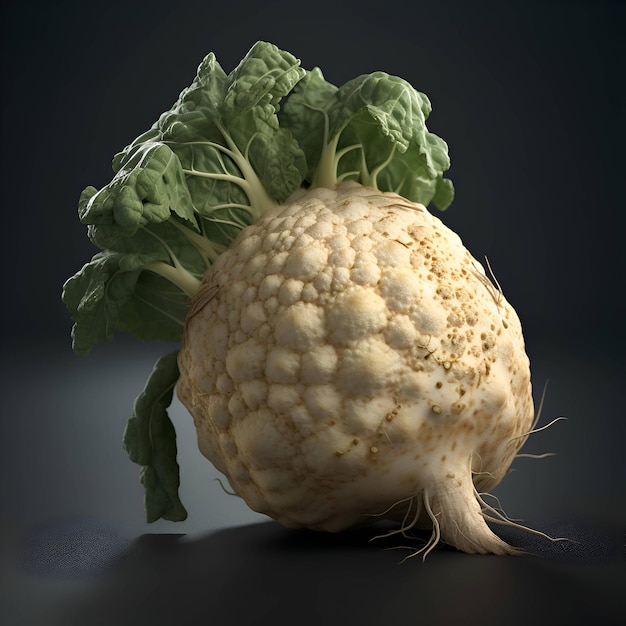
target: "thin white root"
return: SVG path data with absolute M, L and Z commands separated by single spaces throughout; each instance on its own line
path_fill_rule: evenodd
M 406 538 L 412 538 L 406 533 L 414 528 L 418 521 L 421 514 L 422 499 L 418 496 L 415 496 L 401 501 L 406 503 L 407 499 L 409 503 L 399 528 L 395 529 L 383 534 L 374 537 L 369 541 L 385 538 L 399 534 Z M 415 502 L 415 512 L 411 518 L 411 512 Z
M 569 418 L 562 416 L 556 418 L 547 424 L 543 426 L 538 428 L 534 428 L 520 435 L 513 437 L 508 440 L 507 445 L 521 438 L 525 438 L 532 434 L 545 430 L 556 423 L 560 421 L 566 420 Z
M 519 453 L 514 457 L 517 458 L 524 458 L 541 459 L 553 456 L 556 456 L 556 453 L 552 453 L 551 452 L 547 453 L 539 454 L 523 453 Z
M 220 478 L 215 478 L 215 479 L 219 484 L 224 492 L 229 495 L 239 497 L 239 495 L 233 491 L 229 491 L 224 485 Z
M 531 426 L 531 429 L 534 429 L 537 425 L 542 414 L 546 395 L 549 382 L 549 379 L 547 379 L 544 384 L 544 385 L 540 399 L 539 405 L 534 419 Z
M 437 515 L 433 511 L 431 507 L 428 489 L 425 489 L 423 498 L 425 508 L 433 524 L 433 532 L 424 552 L 422 559 L 425 560 L 426 556 L 434 549 L 441 539 L 441 529 Z
M 474 275 L 485 288 L 494 301 L 497 307 L 500 307 L 503 298 L 503 294 L 502 290 L 497 282 L 489 264 L 487 257 L 485 257 L 489 272 L 490 272 L 494 279 L 492 282 L 483 270 L 479 272 L 477 268 L 474 272 Z
M 509 545 L 495 534 L 488 526 L 481 505 L 490 510 L 500 519 L 507 519 L 504 515 L 488 505 L 477 495 L 468 467 L 461 473 L 454 478 L 433 481 L 422 493 L 423 506 L 432 523 L 433 531 L 426 545 L 410 554 L 407 559 L 421 554 L 424 560 L 440 541 L 467 553 L 482 554 L 522 554 L 521 550 Z M 515 522 L 506 520 L 514 526 Z
M 497 480 L 496 476 L 492 472 L 482 471 L 476 471 L 472 470 L 471 473 L 474 476 L 487 476 L 493 479 L 493 480 Z
M 485 262 L 492 279 L 493 283 L 495 284 L 498 295 L 495 299 L 497 307 L 498 305 L 499 307 L 504 297 L 504 294 L 502 288 L 497 279 L 488 258 L 485 254 Z
M 415 535 L 408 533 L 422 522 L 429 520 L 432 527 L 431 537 L 418 549 L 407 546 L 395 546 L 388 549 L 407 549 L 411 551 L 401 562 L 421 555 L 423 561 L 441 541 L 466 553 L 483 554 L 512 555 L 527 554 L 525 550 L 509 545 L 492 531 L 487 522 L 515 528 L 546 539 L 552 542 L 573 541 L 566 537 L 553 537 L 543 532 L 527 526 L 507 515 L 497 497 L 487 492 L 479 492 L 472 478 L 477 475 L 491 475 L 487 472 L 471 471 L 473 454 L 468 457 L 466 466 L 453 473 L 447 473 L 446 478 L 435 478 L 419 493 L 395 503 L 377 516 L 386 517 L 394 508 L 402 506 L 403 517 L 398 528 L 373 537 L 370 541 L 400 535 L 408 539 L 418 539 Z M 531 429 L 535 432 L 544 430 L 562 417 L 543 427 Z M 543 455 L 526 455 L 541 458 L 552 454 L 548 453 Z M 487 498 L 495 500 L 496 506 L 489 504 Z M 396 514 L 395 519 L 399 519 L 400 514 Z
M 537 411 L 530 428 L 527 432 L 523 433 L 508 440 L 507 445 L 522 438 L 527 438 L 532 434 L 540 432 L 555 424 L 556 422 L 569 419 L 567 417 L 563 416 L 556 418 L 549 423 L 537 429 L 537 426 L 543 411 L 549 380 L 548 378 L 544 384 Z M 524 453 L 520 453 L 514 458 L 545 458 L 549 456 L 553 456 L 557 453 L 547 453 L 540 455 L 536 455 Z
M 483 471 L 482 468 L 483 463 L 482 456 L 475 450 L 470 457 L 469 468 L 472 476 L 487 476 L 492 479 L 496 481 L 498 480 L 495 474 L 491 473 L 493 472 Z M 478 463 L 480 469 L 476 470 L 471 469 L 474 465 L 473 461 L 474 457 L 478 457 L 479 465 Z
M 372 513 L 366 515 L 369 517 L 385 517 L 389 513 L 395 508 L 405 503 L 405 502 L 409 502 L 417 496 L 410 496 L 394 503 L 382 512 L 378 513 Z
M 415 551 L 412 547 L 406 546 L 399 546 L 391 549 L 408 549 L 412 552 L 409 554 L 400 561 L 401 564 L 414 557 L 422 555 L 422 561 L 425 561 L 426 557 L 434 550 L 441 540 L 441 533 L 438 515 L 434 513 L 431 507 L 427 488 L 423 493 L 422 500 L 426 511 L 432 523 L 432 532 L 430 537 L 423 547 Z
M 503 510 L 497 509 L 486 503 L 482 496 L 492 494 L 480 494 L 474 487 L 474 493 L 476 500 L 480 503 L 482 517 L 487 521 L 497 524 L 513 527 L 535 535 L 540 536 L 553 542 L 564 541 L 572 541 L 571 539 L 562 537 L 552 537 L 542 532 L 527 526 L 521 524 L 506 515 Z M 485 511 L 488 511 L 494 515 L 488 515 Z
M 498 513 L 508 520 L 514 522 L 522 522 L 522 519 L 517 519 L 509 517 L 506 513 L 499 499 L 496 495 L 487 492 L 483 492 L 477 494 L 480 503 L 484 502 L 483 499 L 485 497 L 489 497 L 494 499 L 497 503 L 497 509 Z

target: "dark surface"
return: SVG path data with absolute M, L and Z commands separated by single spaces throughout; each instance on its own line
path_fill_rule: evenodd
M 372 531 L 356 531 L 334 536 L 307 531 L 288 531 L 271 522 L 222 530 L 191 541 L 180 535 L 147 534 L 135 539 L 117 559 L 112 554 L 120 549 L 119 537 L 109 536 L 110 567 L 93 582 L 85 571 L 77 581 L 76 566 L 57 562 L 58 575 L 74 576 L 74 588 L 48 602 L 42 624 L 53 626 L 165 624 L 352 624 L 381 625 L 412 619 L 419 624 L 431 620 L 446 624 L 484 624 L 575 623 L 621 624 L 626 610 L 624 591 L 623 530 L 597 521 L 581 523 L 581 519 L 546 523 L 543 529 L 557 536 L 567 532 L 574 541 L 552 543 L 544 539 L 529 540 L 530 534 L 509 533 L 508 539 L 541 556 L 505 557 L 463 555 L 442 545 L 423 562 L 418 557 L 401 562 L 412 551 L 394 548 L 411 543 L 405 539 L 371 541 Z M 80 555 L 89 552 L 86 536 L 91 529 L 93 542 L 102 543 L 102 532 L 84 525 L 75 531 L 74 543 Z M 73 546 L 65 535 L 65 546 Z
M 386 624 L 391 623 L 492 624 L 563 623 L 583 618 L 594 624 L 615 624 L 624 618 L 626 499 L 624 380 L 623 230 L 624 50 L 621 42 L 625 3 L 616 1 L 474 2 L 443 0 L 408 3 L 324 2 L 313 3 L 109 2 L 4 2 L 0 8 L 3 88 L 1 133 L 3 341 L 1 368 L 0 474 L 2 558 L 0 619 L 15 626 L 179 624 Z M 173 408 L 181 461 L 182 498 L 191 515 L 185 523 L 143 523 L 138 472 L 120 446 L 126 417 L 156 358 L 171 348 L 120 341 L 82 360 L 69 352 L 69 319 L 59 300 L 61 283 L 94 253 L 75 214 L 81 188 L 108 183 L 112 155 L 151 125 L 189 83 L 201 58 L 211 50 L 230 71 L 258 38 L 271 41 L 302 58 L 304 67 L 321 66 L 327 79 L 338 84 L 361 73 L 381 69 L 406 78 L 429 96 L 433 104 L 429 127 L 449 143 L 458 198 L 442 217 L 478 258 L 486 254 L 524 325 L 537 399 L 549 378 L 541 426 L 562 415 L 569 418 L 530 438 L 524 452 L 558 454 L 541 460 L 521 458 L 496 492 L 508 514 L 546 532 L 578 541 L 554 543 L 499 527 L 499 534 L 541 555 L 521 558 L 469 556 L 444 548 L 398 565 L 406 553 L 361 531 L 335 536 L 283 530 L 220 490 L 214 469 L 198 454 L 191 420 L 178 403 Z

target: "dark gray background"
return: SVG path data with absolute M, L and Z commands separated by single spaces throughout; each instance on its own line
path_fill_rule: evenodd
M 55 605 L 66 623 L 128 623 L 142 623 L 141 611 L 159 619 L 221 616 L 221 623 L 254 623 L 258 620 L 345 623 L 351 616 L 372 624 L 430 616 L 452 623 L 455 618 L 527 620 L 543 601 L 545 620 L 605 612 L 606 624 L 624 607 L 616 592 L 623 579 L 623 537 L 626 518 L 623 443 L 626 435 L 623 399 L 624 363 L 623 149 L 624 135 L 624 3 L 615 1 L 552 1 L 280 2 L 108 2 L 4 2 L 2 6 L 2 133 L 1 138 L 3 343 L 2 356 L 1 488 L 2 532 L 11 557 L 3 566 L 6 611 L 16 619 L 37 619 Z M 457 199 L 442 217 L 479 259 L 486 254 L 524 325 L 537 395 L 550 378 L 542 423 L 564 414 L 569 419 L 530 439 L 528 452 L 557 451 L 558 457 L 535 461 L 521 459 L 498 491 L 508 512 L 544 528 L 579 538 L 579 547 L 550 552 L 544 561 L 467 557 L 440 550 L 422 568 L 416 560 L 398 570 L 396 553 L 363 546 L 363 537 L 321 538 L 284 532 L 220 491 L 213 470 L 197 453 L 191 422 L 178 404 L 171 413 L 179 435 L 183 498 L 191 515 L 185 523 L 144 525 L 137 472 L 119 445 L 125 418 L 156 357 L 171 348 L 121 339 L 83 359 L 71 355 L 68 317 L 59 299 L 61 284 L 94 253 L 76 216 L 77 196 L 86 185 L 102 186 L 109 181 L 111 156 L 151 125 L 192 79 L 202 57 L 212 50 L 226 70 L 231 70 L 257 39 L 268 40 L 300 57 L 305 67 L 320 66 L 329 81 L 339 84 L 359 74 L 382 70 L 401 76 L 429 95 L 434 108 L 428 127 L 449 142 Z M 130 544 L 132 559 L 111 579 L 52 580 L 16 566 L 27 552 L 37 563 L 42 540 L 60 529 L 79 528 L 66 558 L 83 568 Z M 182 545 L 171 533 L 187 535 Z
M 191 80 L 202 57 L 211 50 L 229 71 L 257 39 L 269 40 L 299 56 L 307 69 L 319 64 L 329 81 L 339 84 L 359 74 L 381 69 L 404 77 L 430 96 L 433 106 L 429 127 L 449 142 L 457 199 L 444 217 L 478 257 L 488 255 L 506 293 L 519 310 L 530 338 L 594 343 L 600 332 L 612 337 L 624 311 L 617 296 L 624 262 L 619 243 L 625 220 L 621 190 L 623 123 L 623 50 L 620 41 L 624 10 L 621 1 L 509 2 L 420 1 L 411 3 L 331 2 L 118 2 L 4 2 L 2 10 L 3 116 L 2 120 L 3 284 L 11 296 L 3 314 L 12 333 L 56 338 L 69 328 L 66 314 L 59 302 L 59 286 L 92 252 L 76 216 L 77 196 L 86 185 L 102 186 L 109 181 L 111 156 L 154 122 Z

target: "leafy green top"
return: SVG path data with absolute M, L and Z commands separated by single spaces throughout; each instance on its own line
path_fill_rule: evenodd
M 189 299 L 198 290 L 204 272 L 245 226 L 255 221 L 266 209 L 283 202 L 298 189 L 317 186 L 333 187 L 346 178 L 386 191 L 394 191 L 411 200 L 445 209 L 453 201 L 453 185 L 442 175 L 450 166 L 446 142 L 427 130 L 425 122 L 432 109 L 428 98 L 402 79 L 382 72 L 359 76 L 339 88 L 327 82 L 318 68 L 306 72 L 295 57 L 266 42 L 257 42 L 234 70 L 227 75 L 211 53 L 203 60 L 191 85 L 182 91 L 174 105 L 157 122 L 113 158 L 113 180 L 100 190 L 89 186 L 80 195 L 78 213 L 99 252 L 63 285 L 62 298 L 73 319 L 72 342 L 75 352 L 87 355 L 95 344 L 110 342 L 116 332 L 127 332 L 143 340 L 180 341 Z M 174 432 L 166 413 L 178 373 L 174 356 L 162 359 L 137 402 L 124 442 L 132 459 L 142 466 L 149 518 L 183 519 L 185 514 L 177 498 L 178 478 Z M 146 454 L 148 432 L 159 432 L 160 454 Z

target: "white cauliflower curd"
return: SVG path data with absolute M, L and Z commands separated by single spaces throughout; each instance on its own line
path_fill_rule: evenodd
M 166 113 L 113 158 L 114 179 L 102 188 L 87 187 L 79 198 L 79 217 L 99 252 L 64 284 L 62 298 L 73 318 L 72 348 L 82 355 L 122 331 L 144 340 L 176 341 L 181 347 L 160 358 L 136 402 L 124 434 L 124 448 L 141 469 L 147 521 L 185 519 L 188 513 L 180 501 L 176 433 L 167 411 L 175 392 L 194 418 L 200 449 L 250 507 L 286 525 L 333 532 L 387 518 L 403 533 L 414 527 L 432 528 L 432 538 L 418 553 L 428 554 L 440 540 L 469 553 L 517 553 L 489 529 L 487 521 L 514 524 L 480 497 L 500 482 L 535 424 L 529 365 L 518 315 L 455 234 L 430 212 L 430 204 L 443 211 L 453 202 L 454 187 L 444 174 L 450 167 L 447 144 L 425 126 L 432 108 L 429 99 L 405 80 L 379 71 L 359 76 L 338 87 L 326 81 L 319 69 L 303 70 L 298 59 L 267 42 L 258 42 L 228 75 L 211 53 L 201 62 L 196 77 Z
M 234 490 L 251 508 L 274 518 L 286 526 L 338 531 L 385 514 L 402 519 L 411 499 L 424 504 L 423 515 L 437 522 L 443 540 L 467 552 L 506 552 L 511 550 L 486 527 L 476 492 L 489 490 L 502 479 L 533 421 L 530 373 L 518 316 L 462 244 L 461 239 L 421 205 L 353 183 L 343 183 L 337 190 L 313 189 L 270 211 L 242 232 L 206 275 L 191 305 L 179 359 L 178 396 L 194 417 L 200 450 L 226 476 Z

